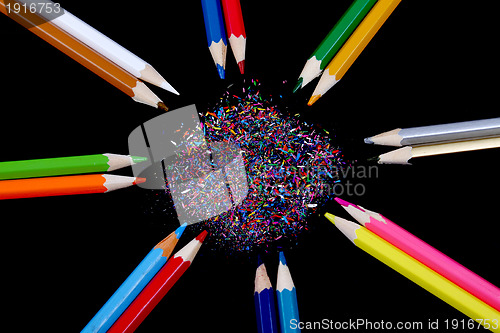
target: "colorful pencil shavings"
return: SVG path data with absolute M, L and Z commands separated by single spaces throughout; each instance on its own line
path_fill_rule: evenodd
M 213 248 L 227 251 L 246 252 L 269 246 L 277 241 L 293 241 L 299 234 L 307 229 L 306 218 L 333 196 L 333 187 L 340 181 L 338 169 L 346 163 L 340 150 L 331 142 L 328 132 L 302 120 L 297 115 L 289 116 L 282 113 L 272 97 L 260 93 L 261 86 L 257 80 L 252 80 L 250 85 L 244 84 L 241 91 L 236 87 L 225 93 L 216 104 L 200 114 L 203 130 L 208 143 L 223 142 L 239 145 L 245 166 L 248 185 L 248 193 L 241 203 L 218 216 L 199 223 L 200 227 L 209 230 L 212 235 L 210 241 Z
M 141 262 L 91 320 L 80 333 L 105 333 L 126 309 L 167 261 L 187 225 L 186 223 L 179 227 L 156 245 Z

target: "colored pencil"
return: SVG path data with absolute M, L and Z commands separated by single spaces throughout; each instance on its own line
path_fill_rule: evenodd
M 370 144 L 394 146 L 420 145 L 424 144 L 452 142 L 491 137 L 496 137 L 500 136 L 500 118 L 487 119 L 452 123 L 418 127 L 406 128 L 403 129 L 399 128 L 370 137 L 364 139 L 365 143 Z
M 195 238 L 180 250 L 164 265 L 113 325 L 107 333 L 129 333 L 134 331 L 142 322 L 184 273 L 192 263 L 208 232 L 204 231 Z
M 355 245 L 401 274 L 458 310 L 479 323 L 495 332 L 500 332 L 500 328 L 492 329 L 491 322 L 495 320 L 500 323 L 500 313 L 491 307 L 436 272 L 418 261 L 364 227 L 355 223 L 333 215 L 326 212 L 325 216 Z M 487 323 L 484 319 L 488 319 Z
M 97 52 L 121 67 L 135 77 L 153 84 L 178 95 L 178 93 L 151 65 L 108 37 L 70 13 L 66 10 L 60 8 L 63 13 L 62 15 L 51 17 L 44 10 L 38 14 L 72 36 L 85 44 Z M 55 4 L 49 0 L 45 0 L 46 6 L 50 7 Z M 22 3 L 32 3 L 32 1 L 22 0 L 17 0 Z
M 321 74 L 323 70 L 356 28 L 374 5 L 377 0 L 355 0 L 316 49 L 306 63 L 300 75 L 297 83 L 294 89 L 294 92 L 303 87 L 308 83 Z
M 39 177 L 54 176 L 85 173 L 92 173 L 113 171 L 125 167 L 148 160 L 144 157 L 130 156 L 105 153 L 107 154 L 98 154 L 78 156 L 40 159 L 0 162 L 0 180 Z
M 500 311 L 500 289 L 468 269 L 436 249 L 380 214 L 366 209 L 348 202 L 337 197 L 335 200 L 355 219 L 369 230 L 446 278 L 471 294 L 475 296 L 498 311 Z
M 349 38 L 326 68 L 307 105 L 312 105 L 323 95 L 341 79 L 377 32 L 401 1 L 402 0 L 378 0 L 371 10 Z
M 123 92 L 137 102 L 143 103 L 167 111 L 168 109 L 164 103 L 143 83 L 120 67 L 64 31 L 42 18 L 29 12 L 20 11 L 18 14 L 13 11 L 9 13 L 4 0 L 0 0 L 0 11 L 45 41 L 70 57 Z M 96 88 L 89 86 L 89 98 L 92 98 L 91 90 Z
M 225 70 L 227 47 L 227 42 L 226 38 L 222 11 L 221 8 L 220 0 L 201 0 L 206 31 L 208 46 L 213 59 L 216 65 L 218 73 L 221 79 L 224 79 L 225 75 Z
M 83 175 L 38 178 L 7 180 L 0 181 L 0 199 L 10 199 L 69 195 L 97 193 L 104 193 L 145 182 L 145 178 L 120 176 L 107 174 L 94 174 L 90 175 Z
M 485 149 L 496 148 L 500 148 L 500 137 L 494 137 L 492 138 L 488 138 L 466 141 L 454 142 L 420 146 L 413 147 L 409 146 L 403 147 L 380 155 L 374 158 L 379 164 L 409 164 L 409 160 L 413 158 L 461 152 Z
M 299 317 L 296 290 L 283 252 L 279 252 L 279 262 L 276 289 L 278 309 L 281 333 L 298 332 L 302 331 L 297 327 L 293 329 L 291 325 L 292 321 L 296 323 L 300 321 Z
M 243 18 L 241 7 L 240 0 L 222 0 L 222 4 L 224 15 L 228 38 L 230 44 L 241 74 L 244 74 L 246 41 L 246 35 Z
M 188 223 L 184 223 L 173 232 L 156 245 L 141 262 L 92 319 L 84 328 L 81 333 L 106 333 L 113 324 L 155 275 L 164 265 L 169 257 Z
M 278 332 L 275 306 L 274 299 L 274 292 L 264 264 L 261 261 L 259 256 L 258 261 L 258 267 L 256 271 L 255 282 L 254 300 L 256 312 L 257 325 L 259 333 L 273 333 Z

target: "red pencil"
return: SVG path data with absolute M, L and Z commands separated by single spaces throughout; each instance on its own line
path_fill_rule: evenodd
M 241 74 L 244 74 L 246 40 L 246 36 L 242 13 L 240 2 L 240 0 L 222 0 L 222 2 L 227 34 L 231 48 L 238 64 Z
M 192 262 L 208 232 L 204 231 L 180 250 L 169 260 L 147 285 L 107 332 L 110 333 L 129 333 L 134 332 L 137 328 L 153 309 L 167 293 L 187 269 Z

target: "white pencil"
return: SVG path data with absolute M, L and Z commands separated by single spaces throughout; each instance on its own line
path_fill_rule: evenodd
M 469 140 L 489 137 L 500 136 L 500 118 L 494 118 L 490 119 L 486 119 L 462 122 L 407 128 L 403 129 L 399 128 L 370 137 L 364 139 L 365 143 L 370 144 L 395 146 L 419 145 L 439 142 L 440 143 Z
M 407 146 L 381 155 L 376 158 L 379 164 L 409 164 L 408 161 L 412 158 L 460 152 L 485 149 L 494 148 L 500 148 L 500 137 L 495 137 L 493 138 L 489 138 L 466 141 L 419 146 L 415 147 Z
M 100 54 L 124 69 L 132 75 L 142 80 L 160 87 L 175 94 L 179 94 L 152 66 L 142 59 L 92 27 L 64 9 L 60 8 L 65 13 L 59 16 L 51 17 L 55 14 L 50 14 L 43 11 L 38 14 L 58 27 L 82 42 Z M 49 0 L 46 0 L 47 8 L 55 9 L 54 3 Z M 27 4 L 38 3 L 32 0 L 19 0 L 19 2 Z

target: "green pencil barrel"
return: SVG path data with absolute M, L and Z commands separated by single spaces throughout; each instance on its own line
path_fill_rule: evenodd
M 52 158 L 31 160 L 0 162 L 0 180 L 27 178 L 76 174 L 103 172 L 109 171 L 109 158 L 102 154 L 96 154 L 94 155 L 89 155 L 69 157 Z
M 315 56 L 317 60 L 321 61 L 320 69 L 323 70 L 345 42 L 374 5 L 377 0 L 356 0 L 351 5 L 313 53 L 310 58 Z

